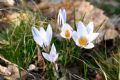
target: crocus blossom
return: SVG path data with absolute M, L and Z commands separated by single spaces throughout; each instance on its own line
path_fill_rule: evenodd
M 59 26 L 62 26 L 65 22 L 66 24 L 66 10 L 64 9 L 60 9 L 58 15 L 58 17 L 57 22 Z
M 80 21 L 79 23 L 78 21 L 77 31 L 73 31 L 72 36 L 72 37 L 75 42 L 77 46 L 82 47 L 88 49 L 90 49 L 94 47 L 94 44 L 91 42 L 94 40 L 98 37 L 99 33 L 94 33 L 93 31 L 94 27 L 93 22 L 89 22 L 89 23 L 85 28 L 85 25 Z
M 42 52 L 43 57 L 47 60 L 54 63 L 58 58 L 58 54 L 56 53 L 56 49 L 53 43 L 51 49 L 51 50 L 49 54 L 44 52 Z
M 64 23 L 61 29 L 61 33 L 60 34 L 63 38 L 70 39 L 71 38 L 73 29 L 72 28 L 69 24 L 65 23 Z
M 43 27 L 42 28 L 41 26 L 39 31 L 36 27 L 32 27 L 32 31 L 33 37 L 35 41 L 39 46 L 40 44 L 40 47 L 44 47 L 42 48 L 47 47 L 48 47 L 51 41 L 52 37 L 52 29 L 50 24 L 49 24 L 46 31 L 45 31 Z
M 73 30 L 71 26 L 67 23 L 66 22 L 66 10 L 64 9 L 60 9 L 59 12 L 58 17 L 58 21 L 57 22 L 59 23 L 57 24 L 61 26 L 61 34 L 60 32 L 61 37 L 68 39 L 70 39 L 72 35 L 72 30 Z

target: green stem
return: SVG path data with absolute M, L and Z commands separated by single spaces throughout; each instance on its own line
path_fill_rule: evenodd
M 69 42 L 70 41 L 66 40 L 67 44 L 66 45 L 66 50 L 67 48 L 65 55 L 65 65 L 64 66 L 68 65 L 67 64 L 69 52 L 69 47 L 68 49 Z

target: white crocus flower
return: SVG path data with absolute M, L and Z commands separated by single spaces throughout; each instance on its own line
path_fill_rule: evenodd
M 66 10 L 64 9 L 60 9 L 58 15 L 58 17 L 57 22 L 59 26 L 62 26 L 65 22 L 66 24 Z
M 53 43 L 51 49 L 50 54 L 42 52 L 43 57 L 47 60 L 53 63 L 58 59 L 58 54 L 56 53 L 56 49 Z
M 60 32 L 61 37 L 68 39 L 70 39 L 72 35 L 72 30 L 73 30 L 71 26 L 67 23 L 66 22 L 66 10 L 64 9 L 60 9 L 59 12 L 58 16 L 58 20 L 57 21 L 59 26 L 61 26 L 60 31 L 61 29 L 61 34 Z
M 47 47 L 48 47 L 51 41 L 52 37 L 52 29 L 50 24 L 49 24 L 46 31 L 45 31 L 43 27 L 40 27 L 40 30 L 36 29 L 38 28 L 32 27 L 32 31 L 33 37 L 35 41 L 39 46 L 40 44 L 40 47 L 44 47 L 42 48 Z
M 94 27 L 93 22 L 90 22 L 85 28 L 85 25 L 80 21 L 78 24 L 77 28 L 77 32 L 75 31 L 73 31 L 72 36 L 72 37 L 75 42 L 77 46 L 82 47 L 88 49 L 90 49 L 94 47 L 94 44 L 91 42 L 94 40 L 98 37 L 99 33 L 93 33 L 93 31 Z
M 70 39 L 71 38 L 73 29 L 72 28 L 69 24 L 65 23 L 64 23 L 61 29 L 61 33 L 60 34 L 63 38 Z

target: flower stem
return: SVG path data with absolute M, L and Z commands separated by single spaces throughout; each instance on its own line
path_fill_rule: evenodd
M 57 80 L 59 79 L 59 76 L 58 67 L 57 63 L 52 63 L 53 70 L 55 77 L 56 75 Z

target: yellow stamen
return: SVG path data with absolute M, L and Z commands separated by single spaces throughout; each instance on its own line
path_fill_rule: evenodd
M 68 39 L 70 36 L 70 31 L 68 30 L 65 31 L 65 35 Z
M 79 44 L 82 46 L 86 46 L 87 44 L 87 38 L 85 37 L 80 37 L 78 40 Z

